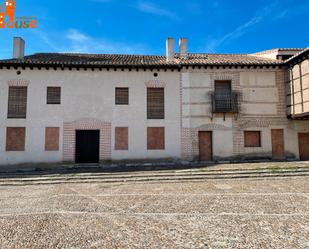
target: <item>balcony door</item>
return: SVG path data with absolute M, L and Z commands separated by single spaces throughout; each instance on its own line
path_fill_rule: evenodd
M 215 81 L 215 100 L 216 110 L 220 112 L 220 111 L 225 112 L 230 111 L 232 108 L 232 96 L 231 81 L 227 80 L 219 80 Z

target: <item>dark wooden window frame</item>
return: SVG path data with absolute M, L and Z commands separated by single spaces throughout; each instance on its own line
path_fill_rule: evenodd
M 116 87 L 115 90 L 115 104 L 118 105 L 129 105 L 129 88 L 127 87 Z
M 50 105 L 56 105 L 61 104 L 61 87 L 56 87 L 50 86 L 48 87 L 47 88 L 47 96 L 46 103 Z
M 27 108 L 27 90 L 28 92 L 27 86 L 9 86 L 8 99 L 8 109 L 7 118 L 10 119 L 24 119 L 26 118 Z
M 247 148 L 261 148 L 262 146 L 261 131 L 257 131 L 257 130 L 255 131 L 252 130 L 248 131 L 244 131 L 244 146 Z M 258 133 L 259 140 L 258 138 L 258 143 L 254 145 L 249 143 L 248 140 L 247 141 L 249 135 L 252 135 L 253 134 L 257 135 Z
M 147 88 L 147 119 L 165 119 L 165 89 L 163 88 Z

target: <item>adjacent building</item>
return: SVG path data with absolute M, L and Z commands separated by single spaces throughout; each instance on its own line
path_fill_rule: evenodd
M 305 160 L 309 159 L 309 74 L 308 49 L 276 49 L 253 54 L 195 54 L 187 52 L 187 39 L 180 39 L 179 51 L 175 54 L 173 38 L 168 38 L 166 45 L 166 56 L 136 55 L 43 53 L 24 56 L 24 40 L 15 37 L 13 59 L 0 60 L 0 165 L 51 162 L 92 163 L 126 160 L 201 160 L 205 161 L 235 159 L 269 158 L 284 160 L 289 158 Z

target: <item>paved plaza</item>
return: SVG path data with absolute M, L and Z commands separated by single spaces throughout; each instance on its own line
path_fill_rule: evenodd
M 0 248 L 138 248 L 298 248 L 309 248 L 309 177 L 303 177 L 285 178 L 252 179 L 234 180 L 209 180 L 189 182 L 180 182 L 108 184 L 103 183 L 8 186 L 0 186 Z

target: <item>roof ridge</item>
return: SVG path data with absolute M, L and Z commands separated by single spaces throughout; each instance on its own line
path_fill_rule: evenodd
M 146 57 L 144 56 L 151 57 L 165 57 L 165 55 L 157 55 L 151 54 L 153 55 L 137 54 L 127 54 L 107 53 L 90 53 L 66 52 L 37 52 L 39 53 L 34 53 L 26 56 L 43 55 L 77 55 L 94 56 L 124 56 L 141 57 Z

